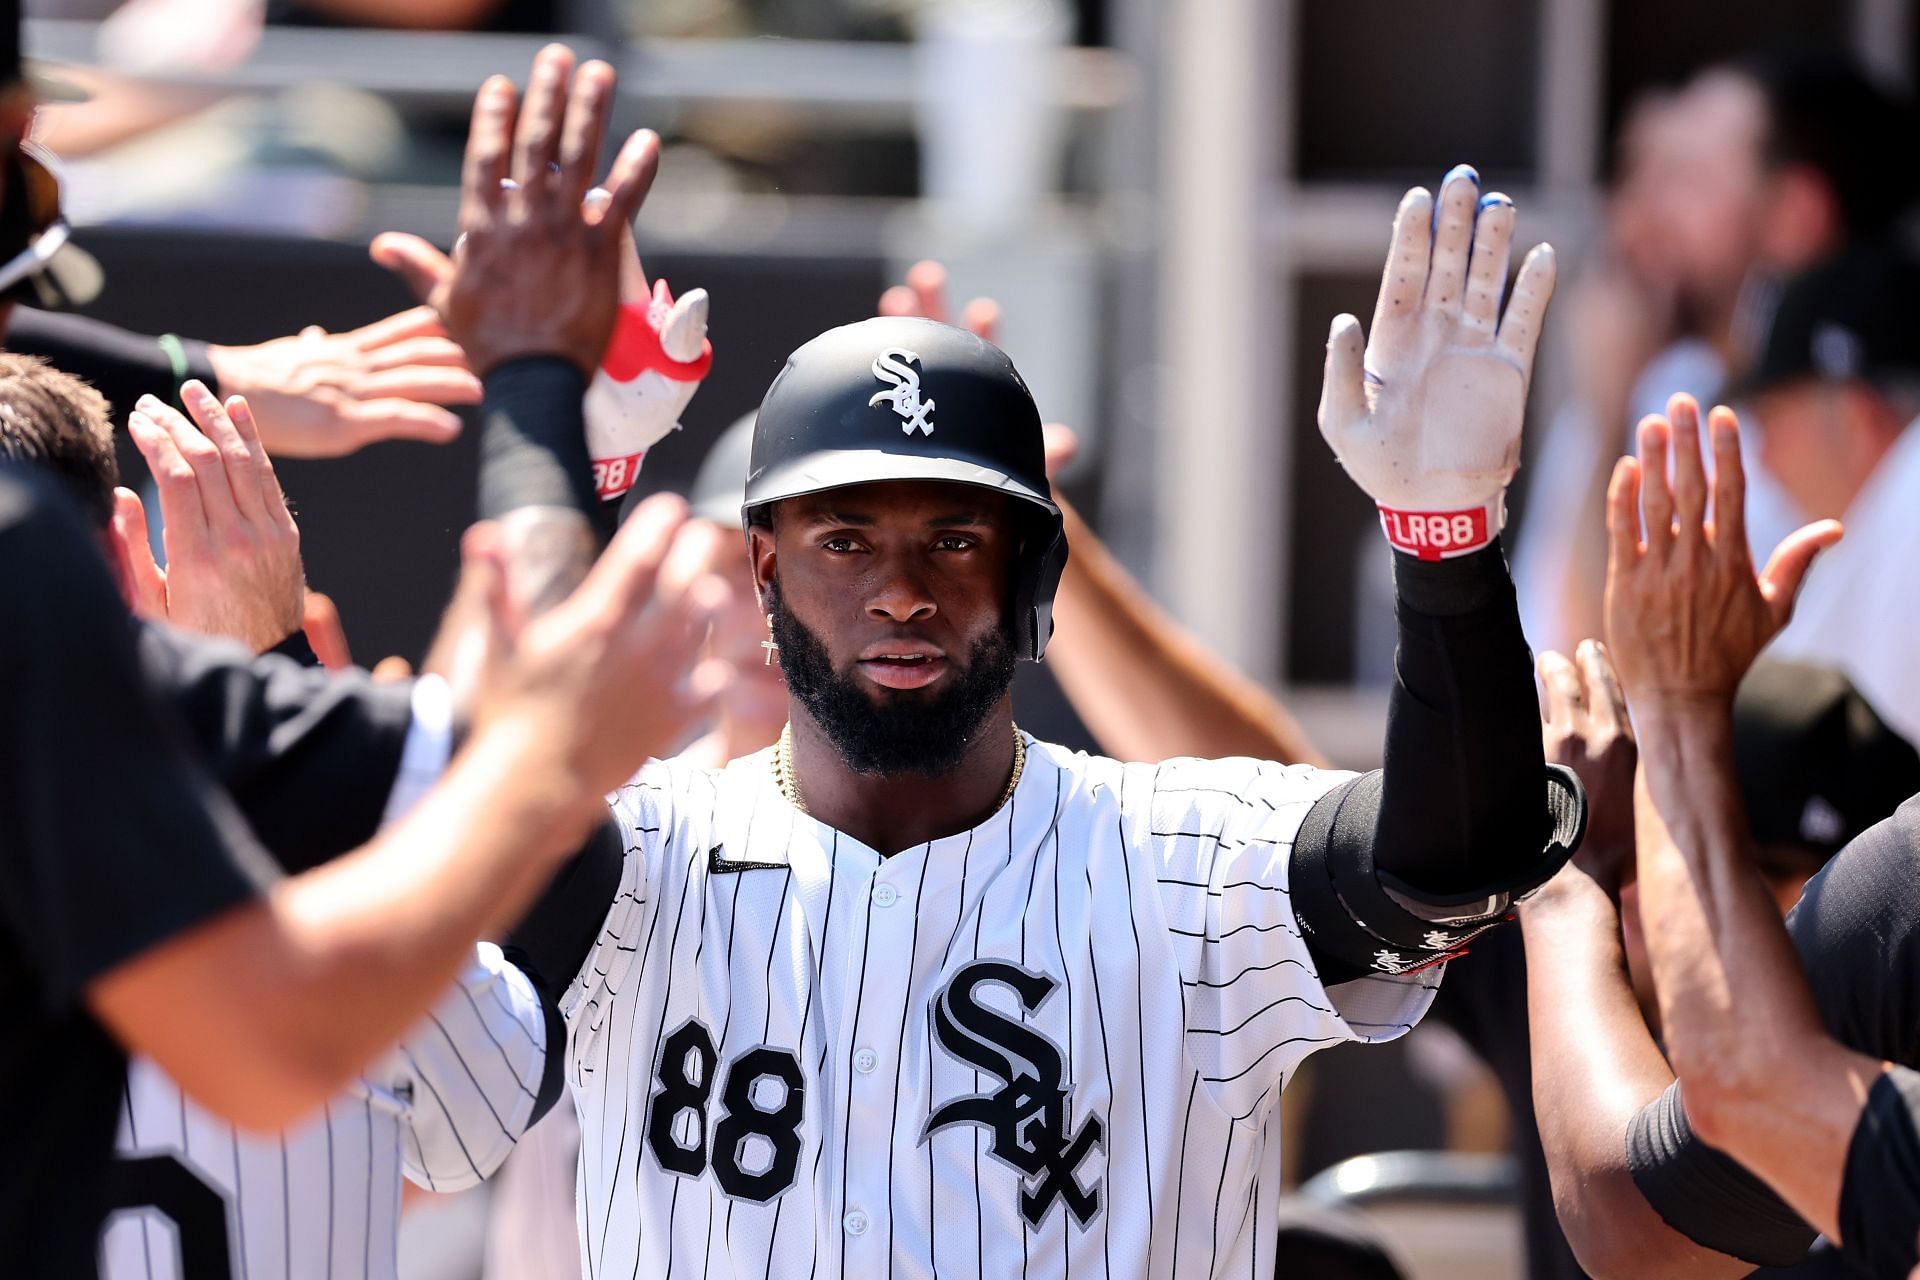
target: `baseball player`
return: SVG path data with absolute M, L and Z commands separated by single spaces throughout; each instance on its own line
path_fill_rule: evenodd
M 1584 818 L 1577 783 L 1543 764 L 1527 654 L 1498 542 L 1533 352 L 1554 272 L 1550 249 L 1530 255 L 1502 312 L 1514 208 L 1464 167 L 1401 202 L 1370 343 L 1349 315 L 1333 324 L 1320 425 L 1349 473 L 1378 505 L 1395 561 L 1401 648 L 1382 773 L 1357 776 L 1246 759 L 1125 765 L 1033 741 L 1014 726 L 1009 687 L 1016 661 L 1042 658 L 1066 548 L 1031 395 L 1005 355 L 971 335 L 924 319 L 880 318 L 830 331 L 796 351 L 759 408 L 744 511 L 755 582 L 791 692 L 790 724 L 777 745 L 714 770 L 676 759 L 651 764 L 611 799 L 619 840 L 598 842 L 558 879 L 508 949 L 568 1022 L 567 1076 L 583 1129 L 577 1220 L 587 1275 L 1270 1274 L 1279 1174 L 1278 1093 L 1303 1057 L 1328 1043 L 1392 1039 L 1421 1018 L 1446 962 L 1566 860 Z

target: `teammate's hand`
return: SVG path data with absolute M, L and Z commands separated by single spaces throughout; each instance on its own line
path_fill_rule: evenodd
M 132 490 L 116 489 L 115 530 L 127 553 L 139 600 L 136 612 L 192 631 L 238 639 L 259 653 L 277 644 L 302 626 L 305 590 L 297 526 L 291 516 L 245 399 L 233 396 L 223 405 L 201 382 L 189 380 L 181 391 L 194 422 L 151 396 L 142 396 L 129 420 L 129 432 L 152 472 L 159 493 L 167 566 L 162 571 L 152 556 L 144 508 Z
M 1443 180 L 1437 208 L 1425 188 L 1411 189 L 1400 202 L 1370 337 L 1364 338 L 1357 318 L 1343 313 L 1331 325 L 1319 417 L 1321 431 L 1356 484 L 1377 502 L 1390 543 L 1425 560 L 1463 554 L 1488 545 L 1504 524 L 1504 492 L 1519 463 L 1522 419 L 1537 338 L 1556 275 L 1553 250 L 1543 243 L 1527 254 L 1503 317 L 1500 303 L 1507 276 L 1515 208 L 1504 194 L 1480 196 L 1477 173 L 1460 165 Z
M 1611 542 L 1605 605 L 1609 643 L 1626 692 L 1637 714 L 1661 703 L 1691 703 L 1730 707 L 1737 687 L 1760 650 L 1787 624 L 1803 577 L 1816 554 L 1840 540 L 1840 523 L 1828 519 L 1803 527 L 1783 540 L 1757 577 L 1749 555 L 1744 522 L 1744 481 L 1736 416 L 1725 406 L 1714 408 L 1709 422 L 1715 469 L 1710 500 L 1700 446 L 1698 404 L 1687 394 L 1671 397 L 1667 416 L 1650 415 L 1638 425 L 1639 459 L 1625 457 L 1616 465 L 1608 493 L 1608 525 Z
M 705 570 L 718 532 L 705 522 L 689 522 L 683 500 L 662 494 L 638 506 L 583 582 L 563 603 L 524 622 L 510 598 L 499 526 L 477 525 L 462 544 L 466 566 L 462 593 L 482 596 L 488 603 L 487 657 L 477 682 L 472 717 L 476 732 L 492 729 L 532 734 L 581 785 L 597 796 L 627 780 L 650 757 L 669 755 L 713 716 L 731 673 L 724 663 L 699 660 L 711 620 L 728 603 L 727 583 Z
M 884 316 L 924 317 L 943 323 L 955 323 L 947 298 L 948 274 L 943 264 L 933 260 L 922 260 L 909 269 L 905 283 L 889 287 L 878 300 L 877 313 Z M 999 304 L 991 298 L 977 297 L 965 305 L 957 324 L 990 344 L 996 342 L 1001 314 Z
M 1587 639 L 1576 648 L 1574 661 L 1553 650 L 1542 653 L 1536 664 L 1544 689 L 1544 745 L 1547 762 L 1568 765 L 1580 779 L 1587 793 L 1589 815 L 1585 836 L 1572 861 L 1617 899 L 1619 889 L 1631 879 L 1634 864 L 1633 789 L 1637 752 L 1623 692 L 1604 645 Z
M 434 310 L 479 374 L 519 356 L 542 354 L 565 357 L 591 378 L 607 348 L 620 304 L 621 240 L 653 180 L 659 157 L 659 139 L 647 129 L 628 137 L 601 188 L 605 195 L 587 199 L 613 104 L 614 70 L 603 61 L 588 61 L 575 73 L 572 51 L 550 44 L 536 58 L 523 104 L 506 76 L 491 77 L 476 95 L 463 173 L 459 231 L 450 273 L 439 270 L 440 255 L 418 237 L 385 234 L 372 245 L 375 260 L 400 274 Z
M 622 497 L 636 481 L 646 451 L 680 426 L 680 417 L 711 368 L 712 349 L 707 337 L 710 300 L 705 289 L 694 288 L 675 300 L 664 279 L 649 283 L 629 230 L 621 235 L 620 315 L 584 401 L 588 447 L 598 496 L 605 502 Z M 404 233 L 385 233 L 374 239 L 372 251 L 377 261 L 402 260 L 425 282 L 429 294 L 453 273 L 453 260 L 429 243 Z
M 282 457 L 322 458 L 347 455 L 373 442 L 399 438 L 443 444 L 459 435 L 461 419 L 444 406 L 479 403 L 480 382 L 468 369 L 461 348 L 448 337 L 430 308 L 416 307 L 346 333 L 331 334 L 314 325 L 294 335 L 251 346 L 210 346 L 207 353 L 223 394 L 242 396 L 251 404 L 266 450 Z

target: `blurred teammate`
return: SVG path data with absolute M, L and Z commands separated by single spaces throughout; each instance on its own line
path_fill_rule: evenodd
M 1748 864 L 1744 820 L 1725 803 L 1731 776 L 1723 699 L 1762 643 L 1783 623 L 1810 557 L 1838 534 L 1831 523 L 1804 531 L 1777 553 L 1756 584 L 1739 525 L 1741 475 L 1731 414 L 1715 411 L 1712 531 L 1700 523 L 1709 487 L 1698 466 L 1698 409 L 1677 396 L 1667 417 L 1641 429 L 1648 539 L 1637 538 L 1638 470 L 1623 469 L 1611 518 L 1616 566 L 1609 613 L 1621 660 L 1626 699 L 1610 682 L 1586 700 L 1619 716 L 1630 703 L 1642 748 L 1637 833 L 1640 902 L 1672 1068 L 1644 1027 L 1626 984 L 1608 870 L 1577 863 L 1522 908 L 1532 974 L 1536 1099 L 1562 1221 L 1585 1267 L 1600 1277 L 1745 1275 L 1757 1264 L 1786 1266 L 1802 1258 L 1818 1229 L 1874 1261 L 1877 1273 L 1901 1275 L 1912 1262 L 1914 1230 L 1875 1195 L 1900 1192 L 1900 1181 L 1876 1173 L 1859 1204 L 1877 1203 L 1852 1230 L 1834 1216 L 1842 1194 L 1839 1164 L 1865 1089 L 1836 1121 L 1834 1081 L 1814 1063 L 1834 1059 L 1835 1042 L 1882 1061 L 1920 1062 L 1910 1036 L 1916 905 L 1907 806 L 1848 845 L 1810 882 L 1786 924 L 1799 964 L 1784 959 L 1776 908 Z M 1791 1143 L 1747 1147 L 1745 1123 L 1759 1136 L 1791 1127 Z M 1710 610 L 1713 623 L 1697 632 L 1668 623 Z M 1802 968 L 1814 996 L 1789 995 L 1791 968 Z M 1787 1194 L 1785 1202 L 1721 1150 L 1738 1157 Z M 1818 1205 L 1802 1195 L 1810 1180 L 1824 1185 Z M 1777 1158 L 1790 1148 L 1793 1170 L 1784 1174 Z M 1717 988 L 1701 1004 L 1703 978 Z
M 1611 461 L 1631 444 L 1631 426 L 1677 391 L 1720 398 L 1757 356 L 1756 342 L 1784 280 L 1821 264 L 1844 249 L 1889 237 L 1913 204 L 1920 173 L 1884 159 L 1912 133 L 1912 102 L 1903 92 L 1880 85 L 1843 53 L 1792 49 L 1709 66 L 1672 94 L 1644 101 L 1624 128 L 1603 256 L 1572 285 L 1566 321 L 1577 394 L 1543 438 L 1526 524 L 1516 550 L 1516 575 L 1529 634 L 1541 647 L 1568 650 L 1582 638 L 1599 634 L 1605 547 L 1598 537 Z M 1771 548 L 1804 517 L 1749 448 L 1749 524 L 1756 556 Z
M 1909 588 L 1911 566 L 1920 561 L 1920 434 L 1911 427 L 1920 414 L 1920 323 L 1912 303 L 1920 291 L 1920 263 L 1903 250 L 1875 247 L 1854 250 L 1788 284 L 1770 321 L 1758 360 L 1738 390 L 1757 412 L 1759 455 L 1808 518 L 1844 519 L 1849 535 L 1810 575 L 1791 621 L 1770 646 L 1771 653 L 1845 670 L 1876 708 L 1908 737 L 1920 736 L 1920 668 L 1907 637 L 1920 627 L 1920 602 Z

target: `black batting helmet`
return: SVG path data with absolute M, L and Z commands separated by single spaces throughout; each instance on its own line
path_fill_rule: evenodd
M 763 509 L 780 500 L 847 486 L 894 480 L 938 480 L 993 489 L 1024 501 L 1035 516 L 1018 551 L 1010 616 L 1017 653 L 1038 662 L 1052 631 L 1051 604 L 1068 555 L 1062 519 L 1046 478 L 1041 422 L 1031 393 L 1005 353 L 966 331 L 922 318 L 878 317 L 830 330 L 796 349 L 765 395 L 754 428 L 743 512 L 748 524 L 762 522 Z

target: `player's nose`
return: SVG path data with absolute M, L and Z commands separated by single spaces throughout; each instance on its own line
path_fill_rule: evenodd
M 931 618 L 938 609 L 923 579 L 906 564 L 897 562 L 887 566 L 873 578 L 867 592 L 866 611 L 872 619 L 899 624 Z

